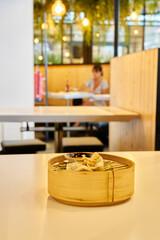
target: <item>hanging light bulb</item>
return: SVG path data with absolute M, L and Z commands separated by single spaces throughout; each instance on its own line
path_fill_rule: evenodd
M 43 30 L 48 29 L 48 24 L 44 23 L 41 24 L 41 29 Z
M 89 25 L 89 20 L 86 18 L 84 18 L 82 22 L 83 26 L 85 26 L 85 27 Z
M 67 50 L 64 55 L 66 56 L 64 57 L 68 57 L 66 58 L 70 57 L 70 53 L 69 50 Z
M 62 40 L 63 38 L 63 41 L 67 41 L 67 36 L 63 36 Z
M 96 37 L 99 38 L 100 37 L 100 33 L 98 32 L 96 32 Z
M 35 38 L 34 41 L 35 44 L 39 43 L 39 39 L 37 38 Z
M 138 35 L 139 31 L 136 29 L 134 29 L 134 35 Z
M 43 60 L 43 56 L 41 55 L 39 55 L 38 58 L 38 60 L 42 61 Z
M 64 15 L 66 11 L 66 7 L 65 6 L 62 2 L 61 0 L 56 0 L 54 4 L 52 6 L 52 14 L 55 16 L 63 16 Z
M 135 10 L 136 9 L 133 9 L 130 15 L 131 20 L 134 21 L 137 19 L 137 14 Z

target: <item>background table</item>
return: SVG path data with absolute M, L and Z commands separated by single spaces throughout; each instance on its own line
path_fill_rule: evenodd
M 103 101 L 110 100 L 110 94 L 95 94 L 87 92 L 57 92 L 59 93 L 55 92 L 48 92 L 48 98 L 62 99 L 66 99 L 66 103 L 68 107 L 70 104 L 70 99 L 77 99 L 90 98 L 92 97 L 93 99 Z M 67 131 L 67 137 L 70 137 L 70 133 L 71 132 Z M 67 121 L 67 126 L 70 127 L 70 123 L 68 122 Z
M 0 108 L 0 122 L 23 122 L 23 121 L 27 122 L 31 121 L 36 122 L 51 122 L 55 123 L 55 152 L 62 152 L 62 140 L 63 134 L 62 123 L 71 122 L 100 122 L 119 121 L 121 122 L 130 121 L 138 117 L 140 114 L 123 109 L 115 107 L 83 106 L 55 106 L 51 107 L 42 106 L 40 107 L 8 108 Z
M 75 240 L 118 240 L 152 240 L 160 240 L 160 229 L 159 225 L 160 213 L 160 152 L 121 152 L 114 154 L 129 158 L 135 161 L 135 193 L 130 200 L 122 204 L 107 207 L 78 207 L 66 205 L 58 202 L 48 195 L 47 188 L 47 172 L 48 170 L 47 163 L 50 158 L 54 156 L 50 154 L 20 155 L 16 155 L 0 156 L 0 190 L 1 194 L 0 201 L 0 211 L 1 215 L 0 228 L 0 239 L 5 240 L 17 240 L 21 239 L 26 240 L 30 239 L 41 240 L 48 240 L 52 239 L 61 240 L 65 239 L 68 240 L 74 239 Z
M 66 105 L 69 106 L 70 106 L 70 100 L 77 99 L 89 98 L 93 95 L 92 93 L 84 92 L 48 92 L 48 98 L 63 99 L 67 100 L 66 101 Z M 70 133 L 71 132 L 67 131 L 67 137 L 70 137 Z M 70 127 L 70 123 L 68 121 L 67 123 L 67 127 Z
M 68 107 L 70 104 L 69 100 L 71 99 L 74 100 L 72 99 L 77 99 L 90 98 L 92 95 L 92 93 L 84 92 L 48 92 L 48 98 L 63 99 L 65 99 Z
M 91 97 L 95 99 L 95 100 L 99 100 L 106 101 L 110 100 L 110 94 L 95 94 L 87 92 L 57 92 L 59 93 L 55 92 L 48 92 L 48 98 L 65 99 L 67 100 L 67 106 L 69 106 L 70 105 L 69 100 L 72 99 L 76 99 L 91 98 Z

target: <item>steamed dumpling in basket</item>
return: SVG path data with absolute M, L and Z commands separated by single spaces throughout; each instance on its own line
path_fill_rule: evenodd
M 85 171 L 83 170 L 90 171 L 100 171 L 104 170 L 104 163 L 103 159 L 99 154 L 95 152 L 95 154 L 94 152 L 90 158 L 87 158 L 84 154 L 82 160 L 83 161 L 71 163 L 67 164 L 67 166 L 66 170 L 71 171 Z

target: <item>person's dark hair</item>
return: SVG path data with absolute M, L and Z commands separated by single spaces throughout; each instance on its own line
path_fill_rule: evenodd
M 95 65 L 94 63 L 93 70 L 93 71 L 97 71 L 95 72 L 100 71 L 101 72 L 101 76 L 103 76 L 103 72 L 102 67 L 100 63 L 96 63 Z

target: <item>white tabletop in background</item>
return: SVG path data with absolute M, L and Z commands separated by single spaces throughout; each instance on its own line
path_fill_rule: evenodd
M 5 240 L 27 240 L 31 239 L 38 240 L 49 240 L 53 239 L 58 240 L 111 240 L 160 240 L 160 229 L 159 225 L 160 217 L 160 152 L 120 152 L 115 154 L 132 159 L 135 163 L 135 193 L 131 199 L 123 204 L 107 207 L 78 207 L 66 205 L 58 202 L 48 195 L 47 188 L 47 162 L 53 155 L 49 154 L 23 155 L 0 155 L 0 191 L 1 195 L 0 200 L 0 239 Z
M 89 98 L 93 95 L 92 93 L 84 92 L 48 92 L 48 97 L 50 98 L 65 99 L 78 99 L 85 98 Z
M 110 100 L 110 94 L 94 94 L 86 92 L 48 92 L 48 97 L 50 98 L 65 99 L 76 99 L 87 98 L 91 98 L 91 97 L 95 99 L 96 100 Z
M 92 97 L 93 99 L 103 101 L 107 101 L 108 100 L 109 102 L 110 98 L 110 94 L 93 94 Z
M 129 121 L 135 118 L 140 115 L 137 113 L 133 112 L 120 108 L 108 106 L 107 107 L 91 106 L 43 106 L 39 107 L 4 107 L 0 107 L 0 122 L 20 122 L 24 121 L 43 122 L 71 122 L 71 121 L 75 122 L 77 121 L 86 122 L 119 121 Z

